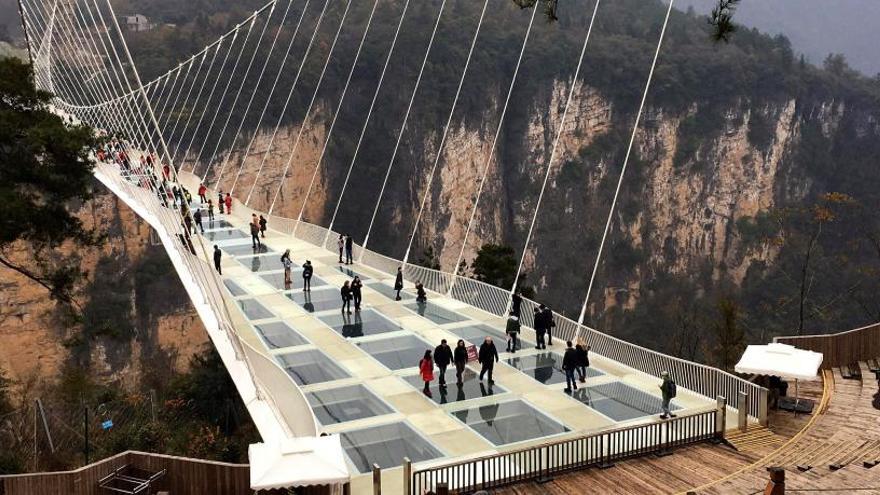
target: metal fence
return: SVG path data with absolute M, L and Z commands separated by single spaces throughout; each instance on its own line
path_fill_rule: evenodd
M 430 491 L 436 492 L 439 483 L 445 483 L 451 493 L 464 493 L 497 488 L 506 485 L 543 479 L 569 471 L 596 466 L 606 466 L 627 458 L 657 453 L 667 453 L 678 447 L 694 443 L 723 437 L 723 421 L 717 421 L 725 413 L 717 409 L 679 417 L 664 421 L 633 426 L 571 438 L 434 467 L 429 467 L 412 471 L 408 487 L 404 487 L 404 494 L 421 495 Z

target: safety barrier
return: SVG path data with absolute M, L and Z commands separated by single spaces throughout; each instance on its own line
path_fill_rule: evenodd
M 723 427 L 718 420 L 719 410 L 715 409 L 682 416 L 661 422 L 657 422 L 604 431 L 555 441 L 448 464 L 420 469 L 412 471 L 409 487 L 404 489 L 404 494 L 419 495 L 432 491 L 436 492 L 439 483 L 445 483 L 451 493 L 468 493 L 478 490 L 489 490 L 512 484 L 543 479 L 569 471 L 596 466 L 608 466 L 617 461 L 632 457 L 671 452 L 675 448 L 690 444 L 723 437 Z

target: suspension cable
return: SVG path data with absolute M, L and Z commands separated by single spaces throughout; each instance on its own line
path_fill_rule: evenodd
M 675 0 L 670 0 L 657 44 L 650 70 L 648 76 L 627 149 L 605 225 L 603 233 L 589 282 L 586 295 L 578 319 L 578 336 L 586 314 L 588 303 L 610 227 L 622 184 L 633 147 L 634 142 L 653 77 L 673 5 Z
M 396 44 L 409 4 L 409 0 L 406 0 L 399 19 L 388 53 L 385 59 L 383 67 L 367 113 L 367 115 L 356 145 L 355 151 L 349 164 L 343 185 L 341 190 L 322 245 L 326 245 L 333 228 L 349 180 L 372 113 L 376 103 L 378 95 L 382 86 L 388 66 Z
M 478 206 L 488 173 L 490 167 L 493 160 L 497 143 L 504 123 L 507 110 L 517 79 L 518 74 L 526 47 L 528 43 L 536 14 L 538 9 L 538 5 L 534 5 L 532 12 L 515 67 L 514 71 L 502 109 L 497 127 L 486 159 L 469 220 L 467 224 L 466 231 L 462 242 L 462 246 L 457 259 L 452 268 L 457 275 L 458 267 L 462 262 L 467 243 L 468 238 L 478 210 Z M 446 294 L 451 294 L 458 277 L 454 277 Z
M 455 109 L 456 108 L 478 37 L 479 36 L 489 0 L 485 0 L 478 23 L 478 24 L 471 42 L 469 50 L 453 101 L 443 132 L 438 148 L 436 157 L 430 171 L 426 182 L 425 193 L 422 199 L 418 213 L 414 223 L 413 230 L 403 258 L 403 265 L 407 265 L 412 245 L 428 198 L 435 173 L 442 156 L 442 152 L 448 135 L 449 128 L 451 127 Z
M 367 248 L 370 234 L 376 218 L 381 200 L 384 194 L 394 161 L 396 157 L 403 134 L 406 127 L 411 110 L 422 79 L 425 67 L 427 63 L 446 3 L 446 0 L 442 1 L 422 63 L 419 72 L 411 97 L 409 101 L 390 161 L 385 174 L 376 205 L 375 205 L 364 241 L 362 245 L 360 260 Z

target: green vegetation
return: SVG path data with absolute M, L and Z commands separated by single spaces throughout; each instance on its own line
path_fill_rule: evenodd
M 3 220 L 0 224 L 0 264 L 4 270 L 17 272 L 44 287 L 53 299 L 65 304 L 76 305 L 73 295 L 74 289 L 83 276 L 76 258 L 63 255 L 59 249 L 65 242 L 80 246 L 95 246 L 103 239 L 96 230 L 86 228 L 79 219 L 72 215 L 68 207 L 71 203 L 85 201 L 91 197 L 92 164 L 88 156 L 90 148 L 95 143 L 91 128 L 67 125 L 47 108 L 52 95 L 35 89 L 31 67 L 17 59 L 4 57 L 0 62 L 0 143 L 0 202 L 4 205 Z M 8 255 L 13 248 L 27 246 L 31 262 L 23 262 Z

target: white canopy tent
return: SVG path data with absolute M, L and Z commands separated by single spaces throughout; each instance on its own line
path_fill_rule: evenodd
M 249 445 L 249 453 L 251 484 L 253 490 L 261 490 L 294 487 L 298 486 L 343 484 L 350 480 L 350 476 L 341 444 L 339 435 L 332 436 L 286 439 Z
M 736 372 L 760 375 L 777 376 L 784 379 L 795 379 L 795 410 L 798 405 L 798 380 L 812 381 L 818 379 L 818 372 L 823 360 L 823 354 L 812 351 L 800 349 L 790 345 L 778 343 L 772 343 L 765 345 L 749 345 L 734 368 Z

